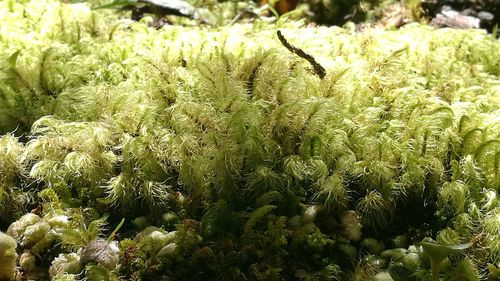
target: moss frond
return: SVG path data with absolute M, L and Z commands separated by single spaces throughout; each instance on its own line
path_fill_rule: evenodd
M 254 229 L 255 226 L 259 221 L 261 219 L 269 213 L 273 211 L 277 207 L 274 205 L 265 205 L 255 210 L 251 213 L 249 218 L 245 224 L 244 227 L 244 232 L 247 234 L 251 234 Z
M 464 212 L 468 197 L 469 197 L 469 187 L 461 181 L 455 181 L 450 183 L 446 183 L 442 185 L 439 191 L 440 192 L 439 196 L 440 204 L 444 209 L 449 209 L 455 214 L 460 214 Z
M 345 179 L 339 174 L 335 174 L 330 176 L 323 180 L 319 181 L 317 186 L 318 190 L 316 196 L 316 200 L 324 204 L 328 210 L 334 210 L 338 211 L 346 209 L 348 207 L 349 197 L 348 190 L 346 187 Z
M 245 176 L 245 192 L 249 199 L 256 199 L 260 197 L 265 194 L 273 191 L 282 192 L 286 186 L 285 181 L 282 176 L 275 172 L 271 169 L 263 166 L 258 166 L 254 171 L 249 174 Z
M 391 221 L 393 209 L 390 203 L 387 199 L 384 199 L 380 193 L 376 191 L 372 191 L 357 202 L 356 207 L 357 213 L 361 216 L 363 225 L 372 229 L 375 231 L 381 231 L 388 228 Z

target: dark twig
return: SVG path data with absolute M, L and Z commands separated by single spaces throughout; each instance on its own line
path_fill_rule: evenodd
M 259 62 L 255 67 L 251 73 L 248 79 L 247 88 L 247 93 L 250 99 L 253 95 L 254 87 L 254 83 L 256 76 L 258 68 L 262 65 L 262 62 Z
M 326 76 L 326 72 L 323 66 L 322 66 L 316 61 L 314 57 L 306 53 L 301 49 L 292 45 L 285 39 L 280 30 L 277 30 L 277 35 L 282 44 L 290 51 L 293 53 L 306 60 L 312 65 L 315 73 L 322 79 Z

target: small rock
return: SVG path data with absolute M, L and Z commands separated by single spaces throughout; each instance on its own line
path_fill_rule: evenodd
M 80 260 L 80 266 L 83 268 L 87 263 L 94 262 L 100 264 L 106 268 L 112 270 L 116 268 L 118 262 L 118 258 L 117 254 L 109 244 L 105 240 L 101 239 L 96 239 L 92 241 L 83 249 Z
M 453 10 L 445 10 L 440 13 L 436 15 L 436 17 L 432 20 L 430 24 L 439 27 L 447 27 L 464 29 L 475 28 L 480 28 L 480 20 L 474 17 L 463 15 Z

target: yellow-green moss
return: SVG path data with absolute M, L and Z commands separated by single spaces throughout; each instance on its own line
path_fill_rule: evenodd
M 146 22 L 133 22 L 107 11 L 93 11 L 85 4 L 67 4 L 54 0 L 24 2 L 0 1 L 0 50 L 0 132 L 5 133 L 0 142 L 0 202 L 11 202 L 17 213 L 0 207 L 0 222 L 12 223 L 8 232 L 28 250 L 43 242 L 32 254 L 43 254 L 49 249 L 60 249 L 64 255 L 77 252 L 106 232 L 104 213 L 109 213 L 109 224 L 144 216 L 163 237 L 172 233 L 173 239 L 149 251 L 150 243 L 137 247 L 130 243 L 137 233 L 129 223 L 116 236 L 123 239 L 121 258 L 116 270 L 130 278 L 154 279 L 155 274 L 180 279 L 289 279 L 295 276 L 320 280 L 343 279 L 359 263 L 359 276 L 378 272 L 366 262 L 359 262 L 355 241 L 373 236 L 382 241 L 386 232 L 393 236 L 407 234 L 412 239 L 455 233 L 457 241 L 477 240 L 480 267 L 500 261 L 499 223 L 496 203 L 500 186 L 500 84 L 500 42 L 481 30 L 439 29 L 413 24 L 391 31 L 370 28 L 359 33 L 350 28 L 328 27 L 309 28 L 282 19 L 273 25 L 262 21 L 215 28 L 204 26 L 165 26 L 159 30 L 148 27 Z M 275 36 L 278 28 L 289 43 L 305 51 L 327 70 L 322 80 L 307 61 L 288 51 Z M 89 262 L 85 270 L 89 276 L 116 276 Z M 161 221 L 164 213 L 173 213 L 177 224 Z M 73 272 L 54 271 L 51 275 L 71 279 Z M 469 271 L 476 264 L 468 261 L 456 264 Z M 38 206 L 34 211 L 15 222 L 13 218 Z M 430 269 L 423 263 L 416 266 L 426 274 Z M 201 268 L 199 272 L 191 273 L 189 267 Z
M 15 239 L 8 235 L 0 231 L 0 279 L 5 280 L 14 280 L 15 276 L 16 268 L 16 261 L 17 255 L 16 251 L 17 243 Z

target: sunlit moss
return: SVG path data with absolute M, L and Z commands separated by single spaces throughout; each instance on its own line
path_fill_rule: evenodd
M 160 274 L 175 280 L 293 279 L 300 278 L 344 280 L 352 271 L 354 280 L 376 276 L 378 269 L 363 263 L 354 269 L 350 262 L 357 258 L 358 240 L 371 236 L 381 240 L 386 231 L 395 236 L 414 230 L 414 240 L 425 238 L 424 220 L 432 219 L 430 233 L 445 241 L 469 241 L 484 236 L 475 250 L 482 263 L 497 263 L 500 258 L 498 200 L 500 176 L 498 62 L 500 42 L 481 30 L 434 29 L 414 23 L 393 31 L 369 29 L 359 33 L 337 27 L 302 28 L 300 23 L 281 20 L 274 25 L 259 21 L 222 27 L 167 25 L 158 30 L 102 10 L 92 11 L 87 4 L 68 4 L 54 0 L 24 2 L 0 1 L 0 83 L 0 198 L 0 223 L 11 225 L 7 232 L 28 252 L 19 265 L 31 271 L 33 256 L 38 264 L 53 264 L 48 274 L 56 280 L 73 280 L 80 271 L 88 278 L 116 278 L 116 270 L 135 280 L 149 280 Z M 120 253 L 113 253 L 113 266 L 90 257 L 87 264 L 75 267 L 80 253 L 99 241 L 101 250 L 112 246 L 102 238 L 123 216 L 127 221 L 116 237 L 122 240 Z M 312 71 L 308 62 L 288 51 L 275 36 L 278 27 L 290 43 L 310 53 L 327 70 L 323 80 Z M 486 266 L 464 259 L 452 276 L 477 275 L 475 268 Z M 429 274 L 429 269 L 417 261 L 408 268 Z M 140 216 L 144 223 L 138 223 L 139 235 L 129 222 Z M 41 259 L 58 256 L 52 251 L 64 251 L 55 260 L 41 263 Z M 195 274 L 186 268 L 200 268 Z

